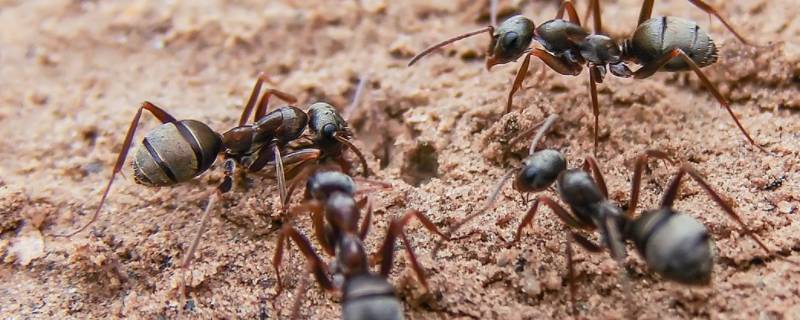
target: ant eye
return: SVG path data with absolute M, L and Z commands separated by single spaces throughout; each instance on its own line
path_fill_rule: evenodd
M 324 125 L 321 131 L 323 135 L 327 137 L 333 137 L 337 130 L 335 125 L 331 123 Z
M 519 34 L 515 32 L 511 31 L 504 34 L 502 39 L 502 43 L 503 47 L 509 49 L 515 48 L 518 46 Z

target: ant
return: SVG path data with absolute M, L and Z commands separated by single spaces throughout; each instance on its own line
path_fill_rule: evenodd
M 336 271 L 344 276 L 342 307 L 342 319 L 401 319 L 403 314 L 402 307 L 391 284 L 387 280 L 393 264 L 394 242 L 398 237 L 403 240 L 413 269 L 424 287 L 428 288 L 426 278 L 411 245 L 403 231 L 404 226 L 416 217 L 427 230 L 441 237 L 445 237 L 427 217 L 420 210 L 410 210 L 400 218 L 392 220 L 380 250 L 380 270 L 377 274 L 370 271 L 368 259 L 363 243 L 368 233 L 372 215 L 372 210 L 366 197 L 358 201 L 355 200 L 356 194 L 367 190 L 356 191 L 356 185 L 351 177 L 337 171 L 317 171 L 308 178 L 306 188 L 306 202 L 292 212 L 310 210 L 315 235 L 323 251 L 327 254 L 335 257 Z M 313 248 L 309 240 L 288 222 L 281 230 L 273 262 L 278 281 L 278 288 L 275 299 L 283 290 L 280 270 L 286 237 L 292 239 L 306 258 L 317 282 L 325 289 L 331 291 L 336 289 L 327 266 Z M 367 212 L 359 227 L 360 211 L 367 205 Z
M 712 259 L 711 240 L 705 227 L 695 219 L 674 209 L 673 204 L 684 176 L 689 175 L 764 251 L 770 254 L 770 250 L 746 225 L 740 217 L 706 181 L 698 171 L 688 164 L 683 164 L 669 185 L 659 208 L 650 210 L 635 218 L 634 213 L 638 202 L 643 170 L 651 157 L 672 161 L 666 154 L 656 151 L 649 151 L 637 159 L 632 182 L 631 198 L 626 212 L 609 201 L 606 184 L 596 160 L 591 156 L 586 157 L 582 169 L 567 169 L 565 157 L 561 152 L 551 149 L 536 150 L 536 146 L 558 117 L 551 114 L 544 122 L 531 143 L 530 153 L 519 168 L 511 169 L 502 177 L 482 209 L 468 216 L 451 227 L 446 234 L 448 239 L 462 226 L 491 208 L 504 184 L 516 174 L 513 187 L 521 193 L 541 192 L 556 184 L 558 193 L 563 201 L 568 204 L 572 214 L 547 196 L 538 196 L 520 223 L 513 239 L 506 245 L 511 246 L 519 242 L 524 228 L 531 223 L 541 202 L 550 208 L 568 228 L 590 230 L 599 230 L 605 245 L 613 257 L 621 266 L 626 256 L 625 241 L 633 242 L 649 267 L 657 273 L 670 280 L 689 285 L 709 285 L 711 278 Z M 574 275 L 571 242 L 576 242 L 591 253 L 602 252 L 603 247 L 572 231 L 568 231 L 567 247 L 568 273 L 573 312 L 577 314 L 575 299 Z M 626 294 L 630 301 L 630 292 L 627 276 L 621 273 Z M 434 248 L 433 256 L 442 243 L 441 240 Z M 793 264 L 797 263 L 787 259 L 781 259 Z M 594 180 L 588 173 L 594 174 Z
M 600 232 L 604 246 L 597 244 L 575 231 L 567 231 L 566 257 L 573 315 L 577 315 L 572 245 L 573 241 L 591 253 L 603 252 L 603 247 L 608 248 L 613 259 L 622 267 L 626 256 L 625 241 L 632 242 L 648 267 L 664 278 L 686 285 L 705 286 L 710 284 L 713 265 L 713 242 L 705 226 L 696 219 L 687 214 L 677 210 L 673 206 L 682 183 L 687 175 L 694 180 L 717 205 L 762 249 L 770 256 L 771 251 L 732 208 L 736 205 L 727 203 L 711 186 L 694 167 L 686 163 L 680 165 L 675 175 L 669 183 L 657 208 L 646 210 L 638 217 L 634 216 L 638 202 L 643 171 L 651 156 L 662 157 L 657 153 L 648 153 L 638 157 L 632 179 L 630 200 L 626 211 L 609 201 L 606 184 L 596 160 L 591 156 L 586 157 L 582 169 L 571 169 L 563 171 L 559 174 L 556 182 L 559 198 L 568 205 L 569 211 L 547 196 L 539 196 L 521 222 L 514 239 L 509 246 L 519 242 L 523 228 L 532 222 L 540 203 L 549 207 L 568 228 Z M 621 267 L 620 274 L 627 299 L 632 301 L 627 275 Z M 797 265 L 794 261 L 779 256 L 781 260 Z
M 544 191 L 553 184 L 560 173 L 567 169 L 567 162 L 565 157 L 561 152 L 554 149 L 544 149 L 536 151 L 536 147 L 549 129 L 553 126 L 557 119 L 557 115 L 551 114 L 541 123 L 533 126 L 529 131 L 523 133 L 509 141 L 509 145 L 513 145 L 517 141 L 526 136 L 533 130 L 540 127 L 532 141 L 529 150 L 529 154 L 522 162 L 520 167 L 510 169 L 502 176 L 494 189 L 490 194 L 486 203 L 481 209 L 467 216 L 452 226 L 446 233 L 449 238 L 464 225 L 491 209 L 504 185 L 515 175 L 513 188 L 523 194 Z M 431 255 L 435 256 L 443 242 L 439 241 L 434 247 Z
M 591 7 L 594 12 L 594 33 L 590 32 L 582 27 L 573 3 L 567 0 L 561 4 L 555 19 L 546 21 L 537 27 L 531 19 L 521 15 L 511 16 L 496 28 L 494 23 L 484 28 L 448 39 L 425 49 L 410 60 L 408 66 L 434 51 L 454 42 L 473 36 L 488 32 L 491 38 L 486 61 L 487 71 L 496 65 L 512 62 L 525 55 L 509 92 L 504 114 L 511 111 L 513 95 L 520 89 L 528 71 L 531 56 L 538 58 L 549 68 L 563 75 L 578 76 L 585 65 L 588 69 L 591 99 L 594 118 L 594 151 L 596 155 L 598 142 L 599 110 L 596 83 L 602 83 L 608 69 L 615 76 L 626 78 L 645 79 L 660 71 L 674 72 L 691 70 L 698 76 L 706 88 L 728 112 L 737 126 L 751 144 L 765 152 L 767 151 L 754 141 L 733 112 L 728 101 L 710 81 L 700 69 L 716 62 L 718 57 L 717 49 L 712 39 L 694 22 L 682 18 L 667 16 L 650 18 L 655 0 L 645 0 L 642 6 L 637 27 L 630 38 L 617 40 L 603 34 L 599 0 L 591 0 Z M 737 39 L 746 45 L 750 45 L 713 7 L 700 0 L 687 0 L 708 14 L 716 16 Z M 627 66 L 628 62 L 643 65 L 634 72 Z M 496 0 L 492 0 L 491 13 L 494 22 L 496 14 Z M 529 46 L 534 40 L 543 46 L 545 50 Z M 565 11 L 569 16 L 569 20 L 563 20 Z
M 151 102 L 145 101 L 133 117 L 110 177 L 97 208 L 89 221 L 78 229 L 70 233 L 54 235 L 58 237 L 70 237 L 81 232 L 96 221 L 102 209 L 116 175 L 122 170 L 143 111 L 148 111 L 163 123 L 147 133 L 135 154 L 131 165 L 136 183 L 151 187 L 171 186 L 188 181 L 207 171 L 221 153 L 223 160 L 224 178 L 209 198 L 197 233 L 181 265 L 181 269 L 187 269 L 208 223 L 210 214 L 218 198 L 232 189 L 232 176 L 238 165 L 245 168 L 249 172 L 255 172 L 269 166 L 274 168 L 282 205 L 287 203 L 287 196 L 284 164 L 300 166 L 323 156 L 323 151 L 332 152 L 328 149 L 305 148 L 284 153 L 288 144 L 301 136 L 308 124 L 315 125 L 322 123 L 323 138 L 330 137 L 355 150 L 354 146 L 346 140 L 351 135 L 341 134 L 338 129 L 330 133 L 324 114 L 312 111 L 308 114 L 295 106 L 284 106 L 268 112 L 269 100 L 273 95 L 292 105 L 298 101 L 293 95 L 271 88 L 262 89 L 263 83 L 270 80 L 262 72 L 258 77 L 241 115 L 237 126 L 221 134 L 216 132 L 205 124 L 196 120 L 179 120 Z M 254 122 L 248 125 L 248 121 L 255 108 Z

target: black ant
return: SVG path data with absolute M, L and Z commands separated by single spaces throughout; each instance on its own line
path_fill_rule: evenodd
M 603 35 L 599 0 L 591 0 L 591 7 L 594 12 L 594 34 L 583 28 L 572 1 L 566 0 L 562 4 L 555 18 L 547 21 L 537 27 L 532 20 L 521 15 L 512 16 L 495 28 L 494 24 L 478 30 L 457 36 L 434 45 L 418 54 L 409 61 L 409 67 L 426 55 L 449 44 L 468 37 L 488 32 L 491 37 L 486 63 L 487 71 L 496 65 L 515 61 L 525 55 L 508 96 L 505 113 L 511 112 L 513 94 L 520 89 L 528 71 L 531 56 L 537 57 L 551 69 L 563 75 L 578 76 L 585 65 L 589 69 L 591 102 L 595 120 L 594 129 L 594 149 L 596 154 L 598 140 L 599 110 L 596 84 L 602 82 L 607 70 L 617 77 L 642 79 L 647 78 L 659 71 L 694 71 L 718 102 L 725 107 L 740 130 L 751 144 L 764 151 L 749 135 L 733 112 L 728 101 L 699 69 L 717 62 L 717 49 L 712 39 L 694 22 L 678 17 L 651 17 L 654 0 L 645 0 L 642 6 L 637 27 L 630 38 L 619 41 Z M 713 7 L 700 0 L 688 0 L 694 5 L 709 14 L 716 16 L 742 43 L 750 45 Z M 643 65 L 639 70 L 630 71 L 627 62 Z M 534 40 L 542 45 L 544 49 L 529 47 Z M 492 18 L 496 15 L 496 0 L 492 0 Z M 563 20 L 565 11 L 569 16 L 569 20 Z
M 530 131 L 541 126 L 531 142 L 529 154 L 522 162 L 520 167 L 510 169 L 502 176 L 483 207 L 450 227 L 446 234 L 450 237 L 464 225 L 485 212 L 491 209 L 504 185 L 513 177 L 515 177 L 513 185 L 514 189 L 524 194 L 544 191 L 554 183 L 561 172 L 567 169 L 567 162 L 565 157 L 561 152 L 554 149 L 535 150 L 537 146 L 546 133 L 554 124 L 559 117 L 553 114 L 547 117 L 541 124 L 533 126 Z M 510 140 L 508 145 L 512 145 L 518 140 L 528 135 L 528 131 Z M 434 256 L 442 244 L 440 240 L 435 246 L 432 252 Z
M 335 257 L 336 271 L 344 276 L 342 307 L 342 319 L 402 319 L 403 311 L 392 286 L 386 279 L 389 275 L 393 264 L 394 242 L 398 237 L 406 243 L 405 249 L 421 284 L 427 289 L 428 287 L 424 272 L 418 261 L 411 245 L 403 231 L 404 226 L 416 217 L 428 231 L 444 237 L 430 220 L 420 210 L 411 210 L 401 217 L 392 221 L 380 250 L 380 270 L 377 274 L 370 271 L 368 258 L 362 243 L 368 234 L 372 213 L 367 198 L 356 201 L 356 186 L 352 178 L 338 171 L 317 171 L 307 179 L 306 194 L 307 201 L 291 212 L 310 210 L 314 233 L 323 251 L 327 254 Z M 280 234 L 273 262 L 278 281 L 277 297 L 282 291 L 282 283 L 280 269 L 286 237 L 292 239 L 306 258 L 317 282 L 325 289 L 331 291 L 336 289 L 333 280 L 329 278 L 330 270 L 313 248 L 309 240 L 288 222 L 283 228 Z M 367 205 L 367 213 L 359 227 L 360 212 Z
M 362 155 L 348 140 L 351 136 L 348 131 L 337 122 L 335 129 L 331 130 L 330 121 L 324 112 L 318 112 L 312 107 L 308 114 L 295 106 L 284 106 L 268 112 L 269 100 L 273 95 L 290 104 L 296 103 L 297 99 L 292 95 L 275 89 L 267 88 L 261 94 L 263 83 L 269 79 L 262 73 L 258 78 L 241 115 L 238 126 L 219 134 L 202 122 L 194 120 L 179 120 L 151 102 L 144 102 L 135 115 L 128 130 L 108 183 L 97 208 L 89 221 L 77 230 L 67 234 L 58 234 L 57 237 L 70 237 L 84 230 L 96 220 L 108 195 L 115 177 L 122 169 L 143 111 L 147 111 L 154 115 L 162 124 L 148 132 L 142 140 L 142 146 L 136 151 L 132 165 L 135 182 L 150 187 L 172 186 L 192 179 L 208 170 L 221 153 L 224 159 L 224 178 L 211 195 L 204 211 L 199 229 L 181 266 L 183 270 L 187 269 L 208 223 L 210 214 L 218 198 L 232 189 L 232 176 L 238 165 L 250 172 L 258 171 L 268 166 L 274 167 L 282 204 L 286 205 L 288 198 L 283 164 L 302 166 L 329 153 L 337 157 L 342 152 L 333 148 L 333 144 L 325 139 L 330 138 L 356 151 L 363 163 L 364 171 L 368 170 Z M 322 135 L 318 143 L 324 150 L 309 147 L 285 152 L 289 143 L 299 138 L 310 123 L 313 132 L 321 128 Z M 255 108 L 254 122 L 248 125 L 249 117 Z
M 666 154 L 658 151 L 649 151 L 637 159 L 632 182 L 631 199 L 626 212 L 608 200 L 608 193 L 605 181 L 595 159 L 589 155 L 585 160 L 582 169 L 566 169 L 566 159 L 561 152 L 551 149 L 535 150 L 538 143 L 557 118 L 552 114 L 544 122 L 532 142 L 529 155 L 523 162 L 523 167 L 511 169 L 502 177 L 482 209 L 468 216 L 451 227 L 445 235 L 449 238 L 463 225 L 491 208 L 504 184 L 516 174 L 513 188 L 523 193 L 543 192 L 555 183 L 561 199 L 568 204 L 572 215 L 548 196 L 538 196 L 522 220 L 509 246 L 519 242 L 525 226 L 532 223 L 540 203 L 545 204 L 558 216 L 567 227 L 588 230 L 600 230 L 605 246 L 621 266 L 626 255 L 624 242 L 629 240 L 634 243 L 650 269 L 666 278 L 683 284 L 696 285 L 708 285 L 711 279 L 712 259 L 711 240 L 705 227 L 693 217 L 674 210 L 672 206 L 677 195 L 683 177 L 687 175 L 694 179 L 715 202 L 769 255 L 771 251 L 746 225 L 740 217 L 702 177 L 698 171 L 688 164 L 683 164 L 669 185 L 659 208 L 646 211 L 638 217 L 633 217 L 637 205 L 643 171 L 651 157 L 672 161 Z M 576 313 L 571 243 L 574 241 L 590 252 L 602 252 L 603 247 L 570 230 L 568 234 L 567 248 L 568 272 L 573 310 Z M 627 276 L 621 274 L 626 293 L 630 297 Z M 433 252 L 442 244 L 440 240 Z M 782 259 L 793 264 L 798 264 L 790 260 Z M 591 170 L 594 180 L 589 174 Z
M 673 205 L 685 176 L 691 177 L 726 214 L 738 224 L 745 234 L 751 237 L 769 256 L 771 252 L 733 209 L 733 205 L 726 202 L 718 192 L 714 190 L 695 168 L 685 163 L 681 165 L 666 189 L 658 209 L 645 210 L 638 218 L 634 216 L 639 197 L 642 174 L 651 155 L 661 156 L 657 152 L 640 156 L 637 160 L 632 181 L 631 196 L 627 211 L 608 201 L 608 193 L 604 179 L 595 159 L 591 155 L 585 158 L 583 169 L 570 169 L 562 172 L 558 177 L 556 183 L 559 196 L 569 207 L 569 211 L 547 196 L 539 196 L 522 220 L 514 239 L 509 245 L 519 242 L 522 229 L 533 220 L 540 203 L 549 207 L 569 229 L 599 230 L 604 245 L 598 245 L 576 231 L 568 231 L 566 252 L 572 311 L 576 314 L 573 256 L 571 242 L 575 242 L 591 253 L 603 252 L 603 247 L 608 248 L 612 257 L 622 267 L 626 256 L 625 241 L 631 241 L 650 269 L 665 278 L 685 285 L 707 286 L 711 283 L 713 263 L 713 242 L 705 226 L 694 218 L 675 209 Z M 620 272 L 628 299 L 632 301 L 627 276 L 621 267 Z M 778 257 L 792 264 L 799 265 L 793 261 Z M 594 179 L 590 176 L 589 170 L 593 173 Z

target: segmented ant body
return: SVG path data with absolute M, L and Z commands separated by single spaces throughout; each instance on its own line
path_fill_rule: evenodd
M 673 205 L 685 176 L 691 177 L 727 215 L 735 221 L 746 235 L 750 236 L 768 255 L 772 253 L 758 236 L 751 231 L 729 203 L 725 202 L 721 196 L 709 185 L 698 171 L 688 164 L 681 165 L 666 190 L 658 208 L 644 211 L 639 217 L 634 216 L 639 196 L 642 174 L 650 156 L 642 155 L 637 160 L 632 181 L 631 198 L 626 211 L 608 200 L 608 193 L 602 173 L 593 157 L 587 157 L 582 169 L 568 169 L 561 173 L 556 181 L 559 198 L 568 205 L 569 211 L 547 196 L 539 196 L 523 219 L 511 244 L 518 242 L 523 228 L 533 220 L 540 203 L 550 208 L 567 227 L 574 230 L 567 232 L 567 259 L 573 312 L 576 313 L 574 275 L 571 244 L 573 240 L 589 252 L 602 252 L 604 247 L 609 249 L 611 255 L 621 266 L 626 256 L 625 241 L 633 243 L 649 268 L 669 280 L 688 285 L 708 285 L 712 278 L 713 257 L 712 240 L 704 225 L 689 215 L 674 209 Z M 604 245 L 598 245 L 575 231 L 575 229 L 600 231 Z M 628 299 L 631 300 L 627 276 L 621 267 L 620 272 Z M 796 265 L 792 260 L 779 258 Z
M 380 272 L 376 274 L 370 271 L 367 255 L 362 243 L 368 234 L 372 213 L 371 206 L 367 207 L 367 214 L 358 226 L 361 219 L 360 210 L 367 206 L 367 199 L 356 201 L 356 186 L 352 178 L 340 172 L 334 171 L 317 171 L 307 179 L 306 194 L 307 200 L 301 207 L 293 209 L 292 212 L 309 210 L 312 214 L 313 229 L 318 242 L 326 254 L 335 257 L 336 271 L 344 276 L 342 310 L 342 319 L 402 319 L 403 315 L 402 306 L 395 296 L 394 289 L 386 279 L 390 273 L 393 262 L 394 241 L 399 237 L 406 243 L 405 248 L 414 270 L 423 286 L 427 287 L 426 278 L 411 245 L 403 231 L 404 226 L 415 217 L 431 232 L 443 237 L 433 223 L 418 210 L 411 210 L 402 217 L 391 222 L 381 249 Z M 328 276 L 331 272 L 320 256 L 315 253 L 310 241 L 288 222 L 281 231 L 273 262 L 278 281 L 278 296 L 282 291 L 282 283 L 280 271 L 286 237 L 292 239 L 306 258 L 317 282 L 325 289 L 331 291 L 336 289 L 333 280 Z
M 513 95 L 520 89 L 527 74 L 531 56 L 537 57 L 551 69 L 563 75 L 578 76 L 585 66 L 589 69 L 591 103 L 595 120 L 594 129 L 594 144 L 596 153 L 598 140 L 599 110 L 596 84 L 602 82 L 608 69 L 615 76 L 626 78 L 632 77 L 638 79 L 647 78 L 660 71 L 694 71 L 707 89 L 728 112 L 740 130 L 751 144 L 763 150 L 751 137 L 741 124 L 731 109 L 728 101 L 707 78 L 700 68 L 710 65 L 717 61 L 717 49 L 712 39 L 694 22 L 676 17 L 651 17 L 654 0 L 644 0 L 637 27 L 629 39 L 615 40 L 603 34 L 599 0 L 591 0 L 594 16 L 594 33 L 583 28 L 572 2 L 568 0 L 563 2 L 554 20 L 547 21 L 537 27 L 532 20 L 521 15 L 510 17 L 497 27 L 493 25 L 443 41 L 423 51 L 411 59 L 408 65 L 412 65 L 424 56 L 446 45 L 468 37 L 488 32 L 492 36 L 486 61 L 487 68 L 514 61 L 524 56 L 508 96 L 505 113 L 511 111 Z M 715 9 L 701 0 L 688 0 L 706 13 L 715 15 L 741 42 L 748 44 Z M 630 70 L 628 63 L 641 64 L 641 68 L 635 71 Z M 544 49 L 529 47 L 533 41 L 540 43 Z M 565 11 L 569 16 L 569 20 L 563 20 Z M 493 12 L 496 7 L 493 0 Z
M 122 169 L 143 111 L 148 111 L 163 123 L 148 132 L 142 140 L 141 147 L 137 149 L 131 164 L 135 181 L 140 184 L 153 187 L 172 186 L 192 179 L 208 170 L 220 154 L 224 159 L 224 178 L 210 197 L 202 218 L 199 229 L 181 265 L 181 269 L 187 269 L 208 223 L 210 214 L 218 198 L 232 188 L 232 177 L 237 167 L 244 167 L 249 173 L 273 166 L 282 204 L 286 205 L 288 198 L 284 167 L 284 163 L 301 169 L 326 156 L 341 156 L 342 150 L 335 147 L 343 145 L 352 148 L 362 160 L 364 171 L 368 172 L 366 163 L 358 150 L 348 140 L 351 136 L 343 119 L 320 111 L 319 104 L 314 104 L 308 114 L 295 106 L 284 106 L 268 112 L 269 100 L 273 95 L 288 103 L 294 103 L 298 100 L 292 95 L 271 88 L 261 90 L 267 77 L 262 73 L 258 78 L 242 113 L 237 126 L 221 134 L 216 132 L 205 124 L 195 120 L 178 120 L 159 107 L 149 102 L 144 102 L 135 115 L 127 132 L 121 151 L 118 156 L 110 178 L 98 206 L 89 222 L 73 232 L 56 236 L 72 236 L 84 230 L 94 222 L 102 209 L 115 177 Z M 313 133 L 322 132 L 317 143 L 323 150 L 309 146 L 288 151 L 289 143 L 298 139 L 310 124 Z M 255 108 L 254 123 L 248 122 Z M 330 130 L 332 121 L 336 127 Z
M 510 170 L 502 177 L 483 208 L 453 225 L 446 234 L 448 239 L 463 225 L 491 208 L 504 184 L 514 176 L 514 188 L 522 193 L 537 193 L 546 190 L 555 183 L 557 193 L 570 210 L 563 209 L 556 201 L 545 195 L 539 195 L 521 221 L 509 246 L 519 242 L 524 228 L 531 223 L 540 205 L 547 205 L 568 228 L 591 231 L 596 230 L 602 235 L 603 245 L 596 244 L 575 231 L 568 231 L 567 251 L 571 296 L 574 313 L 575 297 L 571 242 L 576 242 L 590 252 L 602 252 L 605 246 L 621 266 L 626 255 L 625 242 L 631 241 L 645 260 L 649 268 L 669 280 L 688 285 L 706 285 L 710 282 L 713 263 L 712 241 L 705 227 L 694 218 L 672 208 L 682 180 L 687 174 L 698 183 L 709 196 L 769 255 L 771 251 L 746 225 L 740 217 L 702 177 L 699 172 L 687 164 L 682 165 L 665 192 L 659 208 L 644 211 L 639 217 L 633 217 L 638 201 L 642 175 L 650 157 L 670 160 L 665 154 L 655 151 L 651 151 L 637 159 L 632 182 L 631 198 L 627 211 L 609 201 L 605 181 L 595 159 L 590 156 L 586 158 L 582 169 L 567 169 L 565 157 L 559 151 L 551 149 L 536 150 L 536 145 L 558 117 L 551 115 L 544 122 L 532 142 L 529 155 L 521 167 Z M 620 268 L 621 275 L 626 293 L 630 297 L 627 277 Z

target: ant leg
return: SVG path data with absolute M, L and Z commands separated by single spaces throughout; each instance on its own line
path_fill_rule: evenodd
M 741 35 L 719 14 L 717 10 L 710 5 L 701 0 L 687 0 L 691 3 L 708 14 L 714 15 L 740 42 L 747 45 L 754 46 L 751 42 L 747 40 Z
M 255 112 L 254 121 L 255 122 L 262 118 L 267 112 L 269 105 L 269 101 L 272 95 L 274 95 L 280 99 L 290 104 L 294 104 L 297 102 L 297 98 L 291 94 L 287 93 L 275 89 L 267 88 L 262 95 Z
M 653 6 L 654 6 L 654 0 L 644 0 L 642 7 L 640 11 L 639 19 L 637 25 L 637 27 L 643 23 L 651 18 Z
M 488 197 L 486 202 L 482 208 L 466 217 L 449 228 L 445 238 L 450 239 L 453 234 L 464 225 L 492 208 L 502 188 L 518 169 L 511 169 L 504 174 Z M 431 254 L 434 258 L 437 253 L 444 241 L 445 240 L 440 240 L 435 244 Z
M 240 114 L 239 126 L 245 125 L 252 111 L 256 104 L 256 100 L 259 96 L 263 82 L 271 82 L 266 73 L 260 72 L 252 91 L 243 110 L 241 116 Z
M 705 86 L 717 100 L 728 112 L 737 126 L 751 144 L 766 153 L 770 153 L 755 142 L 739 121 L 735 114 L 733 112 L 728 101 L 716 88 L 691 58 L 685 54 L 685 52 L 680 49 L 674 49 L 672 50 L 650 64 L 645 65 L 634 73 L 634 77 L 638 79 L 646 78 L 656 73 L 659 69 L 673 58 L 680 58 L 695 72 Z
M 629 204 L 625 216 L 630 219 L 634 216 L 636 207 L 637 207 L 640 193 L 642 176 L 644 169 L 647 165 L 649 158 L 655 158 L 665 160 L 673 164 L 675 163 L 669 156 L 669 155 L 661 151 L 655 150 L 649 150 L 644 154 L 639 156 L 637 159 L 634 170 L 634 174 L 632 180 Z
M 506 108 L 504 114 L 510 113 L 512 106 L 512 102 L 513 96 L 516 92 L 521 86 L 523 82 L 527 75 L 530 62 L 531 53 L 525 54 L 525 56 L 519 68 L 515 77 L 514 82 L 510 91 L 508 95 Z
M 565 10 L 569 16 L 569 21 L 579 26 L 581 26 L 580 20 L 573 3 L 571 0 L 566 0 L 562 2 L 562 3 L 556 15 L 555 19 L 563 19 L 564 14 Z
M 530 56 L 536 56 L 550 68 L 560 74 L 573 76 L 578 75 L 581 71 L 582 66 L 579 64 L 573 63 L 565 59 L 557 57 L 544 50 L 536 48 L 527 53 L 520 67 L 517 72 L 511 91 L 509 93 L 506 108 L 504 114 L 510 112 L 513 104 L 512 100 L 513 96 L 521 86 L 528 72 Z M 492 67 L 487 59 L 487 68 Z
M 591 67 L 589 68 L 590 82 L 589 80 L 591 102 L 592 104 L 592 109 L 594 116 L 594 124 L 593 135 L 594 147 L 593 152 L 595 156 L 597 155 L 598 143 L 599 119 L 599 105 L 598 101 L 596 84 L 600 78 L 600 77 L 596 68 Z
M 108 182 L 105 188 L 98 206 L 94 212 L 90 220 L 78 229 L 72 232 L 64 234 L 54 234 L 53 237 L 70 237 L 83 231 L 96 221 L 107 197 L 117 173 L 121 171 L 128 153 L 130 149 L 135 132 L 140 120 L 143 110 L 147 110 L 158 119 L 161 123 L 177 123 L 178 121 L 171 115 L 159 107 L 145 100 L 139 108 L 132 120 L 127 132 L 120 152 L 117 158 Z
M 349 149 L 355 153 L 361 163 L 362 167 L 362 174 L 365 178 L 369 176 L 369 170 L 368 166 L 367 161 L 362 152 L 351 142 L 345 138 L 337 134 L 334 134 L 334 138 L 339 142 L 345 145 Z
M 385 278 L 390 274 L 393 262 L 393 252 L 394 242 L 398 236 L 402 239 L 405 244 L 405 249 L 408 255 L 414 270 L 423 286 L 427 291 L 428 287 L 424 272 L 416 257 L 411 243 L 407 238 L 403 230 L 405 226 L 410 222 L 412 218 L 416 217 L 428 231 L 437 235 L 444 239 L 449 239 L 449 237 L 441 233 L 431 221 L 419 210 L 409 210 L 404 216 L 391 222 L 381 249 L 382 258 L 381 262 L 380 271 L 381 276 Z
M 276 177 L 280 196 L 281 203 L 284 213 L 287 208 L 287 200 L 286 202 L 287 194 L 285 176 L 284 168 L 283 163 L 281 156 L 280 149 L 277 144 L 272 144 L 272 150 L 274 155 L 275 161 L 275 165 Z
M 210 196 L 202 217 L 198 230 L 180 267 L 182 278 L 188 269 L 204 232 L 208 225 L 212 210 L 216 204 L 217 200 L 225 193 L 229 192 L 232 187 L 232 176 L 236 168 L 236 162 L 232 159 L 226 159 L 224 163 L 224 176 L 223 181 L 219 184 L 214 192 Z M 183 280 L 181 280 L 180 290 L 185 297 L 185 290 Z
M 370 227 L 372 218 L 372 205 L 370 201 L 366 197 L 363 199 L 367 206 L 367 212 L 364 219 L 361 224 L 359 231 L 359 238 L 363 241 L 365 240 L 369 232 Z M 364 206 L 362 202 L 359 202 L 359 208 L 362 208 Z
M 625 216 L 630 219 L 634 216 L 636 207 L 637 207 L 638 203 L 641 186 L 641 180 L 644 169 L 647 164 L 648 160 L 648 155 L 640 155 L 637 159 L 632 180 L 631 187 L 630 198 L 627 211 L 626 210 Z
M 478 30 L 470 32 L 445 40 L 426 49 L 415 56 L 409 61 L 408 66 L 410 67 L 423 57 L 438 49 L 455 42 L 472 36 L 487 32 L 489 33 L 490 37 L 493 37 L 494 30 L 494 26 L 488 26 Z
M 257 100 L 261 91 L 261 88 L 264 82 L 272 82 L 264 72 L 260 72 L 258 77 L 240 117 L 238 126 L 242 126 L 246 124 L 249 117 L 254 107 L 256 107 L 256 111 L 254 121 L 258 120 L 266 113 L 266 109 L 271 95 L 274 95 L 291 104 L 296 103 L 297 99 L 293 95 L 274 89 L 265 89 L 265 91 L 258 101 Z
M 577 317 L 578 313 L 577 306 L 577 289 L 575 285 L 574 259 L 573 258 L 574 252 L 572 247 L 572 243 L 575 242 L 579 244 L 584 249 L 592 253 L 598 253 L 602 252 L 602 248 L 593 242 L 574 232 L 568 231 L 565 249 L 568 269 L 568 284 L 570 292 L 571 307 L 574 317 Z
M 585 228 L 588 226 L 577 219 L 555 201 L 546 196 L 541 196 L 536 198 L 532 206 L 523 218 L 517 229 L 514 239 L 507 245 L 510 246 L 519 242 L 523 230 L 525 226 L 530 224 L 536 213 L 540 202 L 549 207 L 559 218 L 566 226 L 574 228 Z
M 768 255 L 772 252 L 746 224 L 738 214 L 733 210 L 732 206 L 725 202 L 722 198 L 705 180 L 698 171 L 688 164 L 683 164 L 671 182 L 662 200 L 661 206 L 667 208 L 671 208 L 678 193 L 681 181 L 684 175 L 688 173 L 690 177 L 694 179 L 709 196 L 715 202 L 722 208 L 724 212 L 742 228 L 743 232 L 756 242 L 758 246 L 764 250 Z M 781 259 L 794 264 L 799 263 L 786 259 Z
M 307 269 L 302 273 L 301 277 L 300 282 L 297 287 L 295 293 L 295 298 L 291 308 L 290 319 L 296 320 L 300 318 L 300 308 L 308 286 L 308 279 L 307 274 L 311 271 Z M 277 311 L 278 309 L 273 306 L 273 309 Z
M 600 169 L 598 164 L 596 160 L 593 156 L 586 156 L 583 166 L 583 170 L 588 172 L 590 168 L 595 178 L 597 183 L 600 188 L 602 193 L 603 193 L 604 197 L 608 198 L 608 191 L 605 180 Z
M 327 265 L 322 260 L 319 255 L 317 255 L 308 239 L 292 226 L 286 225 L 282 231 L 287 236 L 293 240 L 301 252 L 306 258 L 309 264 L 308 268 L 310 268 L 320 286 L 329 291 L 336 290 L 332 282 L 327 275 L 328 274 Z
M 600 6 L 599 0 L 590 0 L 590 12 L 591 10 L 594 16 L 594 31 L 592 31 L 596 34 L 601 34 L 603 33 L 602 26 L 602 12 Z

